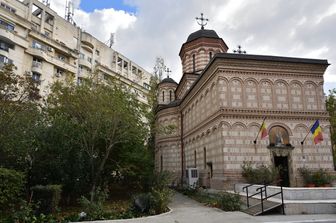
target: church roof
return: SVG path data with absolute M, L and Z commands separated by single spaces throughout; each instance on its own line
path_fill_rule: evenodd
M 171 78 L 167 77 L 168 78 L 164 78 L 160 83 L 160 84 L 165 83 L 171 83 L 178 84 L 175 82 L 176 81 Z
M 225 53 L 219 53 L 214 56 L 217 58 L 233 59 L 248 60 L 268 61 L 281 62 L 296 63 L 315 64 L 325 65 L 329 65 L 328 61 L 324 59 L 311 59 L 303 58 L 289 57 L 277 56 L 261 55 L 245 54 Z
M 214 30 L 201 29 L 197 31 L 192 33 L 188 36 L 188 38 L 186 42 L 190 42 L 197 39 L 202 37 L 211 38 L 220 39 L 220 38 Z

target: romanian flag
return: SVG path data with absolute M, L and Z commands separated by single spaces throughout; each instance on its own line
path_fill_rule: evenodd
M 322 131 L 321 127 L 319 123 L 319 120 L 317 120 L 312 127 L 311 130 L 310 130 L 313 136 L 313 140 L 315 144 L 317 144 L 322 141 L 323 141 L 323 138 Z
M 265 138 L 268 134 L 267 129 L 265 123 L 266 122 L 263 122 L 260 129 L 261 133 L 261 139 Z

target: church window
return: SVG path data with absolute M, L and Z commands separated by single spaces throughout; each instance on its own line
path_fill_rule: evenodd
M 172 91 L 171 90 L 169 91 L 170 97 L 170 101 L 172 101 Z
M 206 169 L 206 164 L 207 160 L 206 155 L 206 147 L 203 148 L 203 153 L 204 165 L 204 169 Z
M 161 154 L 160 159 L 160 170 L 162 173 L 163 169 L 163 157 Z
M 162 93 L 162 101 L 164 102 L 165 95 L 164 94 L 164 90 Z
M 195 74 L 195 68 L 196 70 L 195 65 L 196 67 L 195 60 L 195 54 L 193 54 L 193 71 Z
M 209 52 L 209 60 L 211 60 L 213 56 L 213 53 L 211 52 Z
M 197 166 L 197 158 L 196 149 L 194 152 L 194 165 L 196 169 Z

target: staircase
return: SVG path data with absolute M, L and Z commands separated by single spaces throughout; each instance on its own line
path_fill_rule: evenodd
M 247 208 L 244 212 L 251 215 L 255 216 L 260 215 L 268 211 L 272 210 L 276 208 L 281 207 L 283 215 L 284 214 L 285 214 L 284 210 L 283 193 L 282 187 L 280 187 L 280 192 L 269 195 L 267 193 L 267 185 L 264 185 L 256 189 L 256 193 L 249 195 L 249 194 L 248 188 L 254 185 L 252 184 L 251 184 L 244 187 L 243 190 L 246 191 L 246 196 Z M 274 202 L 267 199 L 275 196 L 280 194 L 282 203 Z M 253 205 L 250 205 L 250 200 L 251 198 L 255 198 L 260 199 L 258 202 Z M 258 198 L 258 195 L 260 195 L 260 198 Z

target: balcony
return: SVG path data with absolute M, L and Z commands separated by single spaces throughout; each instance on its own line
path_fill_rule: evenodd
M 90 69 L 91 71 L 92 65 L 89 61 L 88 61 L 85 59 L 80 58 L 79 61 L 79 65 L 80 65 L 84 66 Z
M 36 72 L 37 73 L 42 74 L 42 62 L 33 61 L 32 66 L 32 72 Z
M 94 48 L 94 38 L 89 34 L 85 32 L 82 32 L 81 39 L 81 43 L 83 44 L 82 47 L 86 48 L 84 49 L 89 49 L 92 53 L 92 51 Z
M 44 50 L 37 48 L 33 48 L 31 47 L 29 48 L 25 51 L 29 54 L 33 55 L 33 56 L 44 60 L 48 60 L 48 55 Z
M 4 29 L 4 27 L 0 27 L 0 39 L 1 39 L 10 44 L 16 45 L 14 44 L 16 44 L 21 46 L 25 48 L 29 47 L 28 46 L 28 41 L 21 37 L 16 34 L 15 31 Z

